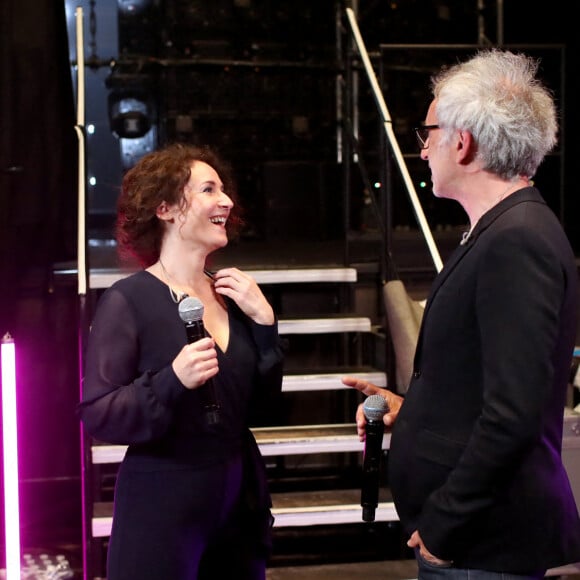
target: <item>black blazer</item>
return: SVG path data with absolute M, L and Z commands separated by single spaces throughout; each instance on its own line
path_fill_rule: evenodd
M 455 250 L 434 282 L 426 306 L 415 355 L 413 378 L 393 430 L 389 455 L 389 483 L 401 522 L 409 535 L 417 528 L 427 548 L 437 557 L 454 561 L 456 567 L 529 574 L 580 560 L 580 520 L 561 456 L 563 416 L 577 326 L 578 274 L 574 256 L 560 224 L 535 187 L 517 191 L 482 216 L 468 242 Z

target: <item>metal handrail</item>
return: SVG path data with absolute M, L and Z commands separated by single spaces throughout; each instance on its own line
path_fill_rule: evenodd
M 437 272 L 441 271 L 443 264 L 419 200 L 392 127 L 392 121 L 369 57 L 356 20 L 355 14 L 352 8 L 346 8 L 346 13 L 357 48 L 360 55 L 378 108 L 381 115 L 385 133 L 405 184 L 416 217 L 425 239 Z

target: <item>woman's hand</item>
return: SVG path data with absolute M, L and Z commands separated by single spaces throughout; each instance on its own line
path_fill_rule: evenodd
M 379 395 L 385 399 L 388 405 L 389 411 L 383 417 L 384 424 L 388 427 L 392 426 L 395 421 L 404 399 L 403 397 L 392 392 L 387 389 L 379 387 L 369 382 L 354 377 L 346 376 L 342 378 L 342 383 L 358 390 L 366 396 Z M 360 441 L 364 441 L 366 432 L 365 429 L 366 423 L 366 419 L 363 412 L 364 402 L 358 406 L 356 413 L 356 418 L 357 432 Z
M 211 338 L 206 337 L 185 346 L 176 357 L 172 363 L 172 367 L 176 375 L 185 387 L 189 389 L 194 389 L 201 386 L 218 373 L 218 367 L 217 352 L 215 348 L 215 341 Z
M 255 280 L 249 275 L 236 268 L 223 268 L 214 273 L 214 288 L 217 293 L 228 297 L 235 301 L 242 311 L 255 322 L 262 325 L 270 325 L 274 324 L 275 320 L 273 309 L 263 294 Z

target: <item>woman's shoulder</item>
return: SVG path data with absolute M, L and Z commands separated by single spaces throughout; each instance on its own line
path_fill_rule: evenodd
M 152 297 L 159 295 L 162 291 L 164 286 L 162 282 L 152 274 L 145 270 L 141 270 L 123 277 L 115 281 L 104 293 L 101 300 L 105 299 L 109 297 L 121 295 L 129 302 L 150 301 Z
M 160 281 L 153 275 L 146 270 L 140 270 L 122 277 L 118 279 L 110 286 L 110 290 L 115 290 L 123 293 L 131 290 L 135 288 L 143 289 L 150 288 L 155 288 Z
M 122 318 L 129 312 L 134 319 L 145 320 L 158 316 L 162 313 L 169 312 L 172 306 L 177 307 L 169 298 L 167 286 L 152 274 L 144 269 L 121 278 L 116 281 L 99 297 L 96 314 L 109 319 L 118 317 Z

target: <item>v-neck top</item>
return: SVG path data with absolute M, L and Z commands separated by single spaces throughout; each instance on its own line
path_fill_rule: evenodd
M 204 408 L 211 394 L 207 384 L 192 390 L 185 388 L 175 374 L 170 363 L 187 342 L 185 325 L 165 284 L 150 273 L 143 270 L 116 282 L 102 294 L 99 300 L 87 342 L 82 393 L 78 411 L 87 431 L 94 437 L 104 442 L 129 445 L 128 455 L 152 456 L 182 463 L 201 465 L 222 461 L 240 450 L 250 425 L 258 420 L 258 414 L 275 416 L 281 390 L 284 356 L 276 323 L 268 326 L 256 324 L 244 314 L 232 300 L 226 298 L 230 335 L 226 352 L 217 347 L 219 371 L 213 379 L 213 390 L 220 406 L 220 422 L 216 425 L 208 424 Z

